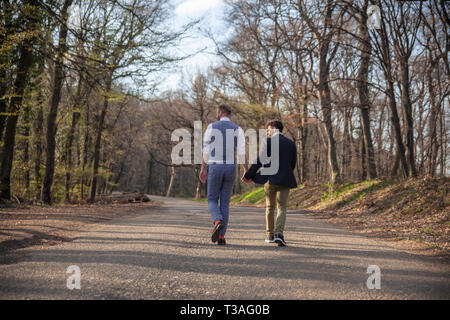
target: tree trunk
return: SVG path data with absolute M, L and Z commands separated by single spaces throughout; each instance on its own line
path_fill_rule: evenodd
M 77 86 L 77 90 L 76 94 L 72 108 L 72 119 L 70 128 L 68 134 L 65 149 L 66 166 L 65 195 L 65 202 L 70 203 L 71 178 L 72 166 L 72 148 L 75 135 L 76 128 L 81 115 L 79 109 L 82 104 L 82 92 L 83 80 L 82 75 L 80 72 Z
M 98 177 L 97 178 L 100 161 L 100 156 L 101 142 L 102 134 L 108 106 L 108 95 L 111 89 L 112 83 L 112 75 L 110 75 L 108 80 L 107 80 L 105 88 L 106 90 L 104 98 L 103 107 L 99 118 L 94 148 L 93 165 L 90 190 L 89 201 L 91 202 L 95 202 L 96 189 Z
M 438 152 L 437 131 L 437 122 L 439 111 L 439 109 L 436 103 L 435 93 L 434 89 L 432 76 L 432 72 L 436 64 L 434 61 L 430 51 L 430 60 L 433 61 L 427 71 L 427 75 L 426 77 L 427 81 L 429 98 L 430 104 L 429 129 L 430 130 L 428 144 L 428 174 L 433 177 L 436 173 L 437 157 Z
M 344 180 L 347 175 L 348 177 L 348 172 L 350 172 L 349 164 L 351 160 L 351 147 L 349 133 L 349 121 L 350 123 L 348 107 L 344 107 L 343 114 L 343 119 L 344 117 L 343 124 L 343 132 L 342 153 L 342 157 L 341 174 Z
M 147 194 L 151 194 L 152 192 L 152 187 L 151 189 L 152 181 L 152 177 L 153 161 L 152 156 L 150 153 L 150 157 L 148 161 L 148 174 L 146 186 L 146 192 Z
M 328 53 L 328 43 L 326 44 L 321 44 L 319 60 L 319 83 L 318 85 L 319 99 L 323 116 L 323 121 L 325 125 L 327 141 L 327 158 L 330 171 L 330 183 L 333 185 L 340 183 L 340 171 L 338 165 L 336 153 L 336 145 L 333 133 L 331 113 L 331 105 L 330 90 L 328 82 L 329 74 L 329 66 L 326 60 L 326 57 Z
M 172 166 L 170 168 L 170 179 L 166 194 L 166 197 L 170 197 L 171 196 L 173 187 L 176 174 L 175 168 L 176 167 Z
M 112 175 L 112 166 L 110 162 L 107 167 L 109 172 L 111 172 L 111 174 L 109 174 L 102 180 L 104 181 L 103 185 L 101 189 L 101 194 L 105 195 L 109 193 L 109 186 L 111 181 Z
M 118 185 L 119 182 L 121 178 L 125 168 L 126 161 L 130 152 L 131 147 L 132 149 L 132 144 L 130 144 L 123 157 L 121 161 L 120 162 L 119 171 L 116 176 L 114 182 L 113 180 L 114 185 Z
M 24 126 L 23 132 L 24 140 L 24 155 L 23 153 L 24 161 L 24 175 L 25 183 L 24 198 L 29 199 L 30 183 L 30 155 L 29 151 L 30 127 L 30 106 L 26 106 L 25 108 L 24 106 L 24 114 L 23 118 Z
M 42 141 L 43 133 L 43 126 L 44 118 L 43 111 L 44 97 L 41 90 L 39 90 L 38 93 L 37 103 L 36 118 L 33 124 L 34 132 L 33 143 L 35 147 L 34 162 L 34 175 L 36 187 L 35 196 L 35 200 L 40 200 L 42 184 L 41 169 L 41 161 L 43 149 Z
M 385 166 L 383 166 L 382 162 L 383 156 L 382 158 L 383 152 L 383 135 L 385 124 L 385 111 L 386 107 L 384 103 L 380 109 L 378 124 L 379 122 L 378 131 L 376 135 L 377 147 L 377 154 L 376 161 L 378 170 L 378 176 L 387 176 L 387 174 L 385 170 Z
M 72 113 L 72 120 L 70 129 L 68 134 L 65 153 L 66 155 L 66 170 L 65 193 L 65 201 L 69 203 L 71 202 L 70 195 L 71 183 L 72 161 L 72 148 L 75 132 L 76 127 L 80 116 L 80 112 L 74 108 L 74 110 Z
M 399 160 L 402 165 L 403 171 L 405 176 L 409 176 L 409 171 L 405 153 L 405 147 L 403 143 L 401 129 L 400 124 L 395 97 L 394 83 L 392 75 L 391 54 L 388 40 L 383 20 L 381 22 L 382 29 L 379 34 L 381 38 L 382 63 L 387 84 L 386 93 L 389 99 L 389 106 L 391 114 L 391 122 L 393 126 L 393 130 L 395 134 L 396 146 L 396 153 L 399 157 Z M 383 15 L 380 17 L 383 19 Z
M 393 164 L 390 174 L 391 177 L 396 177 L 398 172 L 400 161 L 400 157 L 398 153 L 396 153 Z
M 16 127 L 17 125 L 18 115 L 23 98 L 25 88 L 28 78 L 29 70 L 32 64 L 32 42 L 34 39 L 29 38 L 24 40 L 21 49 L 21 53 L 18 64 L 17 73 L 13 88 L 13 95 L 10 101 L 10 105 L 9 109 L 10 115 L 8 115 L 6 123 L 6 129 L 4 137 L 4 142 L 2 152 L 0 158 L 1 162 L 0 173 L 0 199 L 4 199 L 9 200 L 11 196 L 10 181 L 14 152 Z
M 361 20 L 359 27 L 360 31 L 360 43 L 361 59 L 359 71 L 357 78 L 357 87 L 358 91 L 361 117 L 361 123 L 363 135 L 365 153 L 361 155 L 366 158 L 366 162 L 368 167 L 368 179 L 375 179 L 377 175 L 375 161 L 374 151 L 370 127 L 370 113 L 369 115 L 370 106 L 368 82 L 369 78 L 369 71 L 371 48 L 369 32 L 367 25 L 367 13 L 368 1 L 364 0 L 362 5 Z
M 350 169 L 350 176 L 352 180 L 358 179 L 359 175 L 357 174 L 357 170 L 352 169 L 357 167 L 358 166 L 353 166 L 353 158 L 357 161 L 359 151 L 359 147 L 358 143 L 354 140 L 353 135 L 353 133 L 355 130 L 354 126 L 352 121 L 349 121 L 349 127 L 350 133 L 349 131 L 350 151 L 350 156 L 349 161 Z M 351 119 L 353 111 L 354 110 L 350 110 L 350 113 L 349 118 Z
M 301 107 L 301 111 L 300 118 L 301 116 L 300 125 L 298 134 L 299 140 L 299 147 L 300 157 L 299 155 L 300 164 L 298 169 L 299 171 L 299 177 L 300 183 L 304 183 L 307 178 L 307 164 L 306 147 L 308 131 L 307 124 L 307 108 L 306 103 L 302 103 Z
M 5 96 L 7 92 L 8 84 L 6 78 L 6 72 L 5 68 L 1 67 L 0 68 L 0 79 L 2 79 L 2 81 L 0 81 L 0 142 L 2 141 L 5 124 L 7 116 L 5 115 L 7 112 L 7 99 Z M 3 58 L 0 58 L 0 63 L 5 63 Z
M 42 190 L 42 201 L 49 204 L 52 202 L 51 193 L 51 188 L 53 183 L 55 164 L 55 151 L 56 143 L 55 138 L 57 129 L 56 120 L 58 112 L 58 108 L 61 96 L 61 92 L 64 78 L 63 64 L 64 56 L 67 51 L 66 41 L 68 30 L 67 26 L 68 14 L 68 10 L 73 1 L 74 0 L 65 0 L 63 7 L 61 10 L 61 15 L 62 19 L 60 25 L 59 40 L 57 53 L 57 57 L 55 65 L 55 72 L 53 81 L 52 92 L 50 103 L 50 110 L 47 119 L 47 128 L 46 139 L 47 143 L 46 150 L 46 166 Z
M 441 110 L 439 119 L 440 121 L 440 144 L 439 142 L 440 148 L 440 175 L 443 177 L 447 175 L 448 175 L 447 166 L 446 167 L 447 162 L 447 158 L 446 160 L 447 154 L 446 149 L 448 145 L 447 136 L 447 132 L 445 123 L 446 123 L 445 117 L 446 113 Z
M 367 157 L 365 156 L 366 154 L 366 145 L 364 139 L 363 133 L 361 133 L 360 138 L 360 145 L 361 147 L 360 152 L 361 176 L 361 180 L 366 180 L 367 178 Z
M 408 162 L 409 174 L 410 177 L 416 177 L 417 173 L 415 163 L 414 140 L 413 129 L 413 125 L 412 106 L 410 96 L 410 83 L 409 74 L 408 57 L 402 57 L 400 60 L 400 79 L 402 91 L 401 98 L 401 102 L 404 119 L 404 123 L 406 132 L 407 161 Z
M 86 171 L 85 173 L 87 162 L 88 164 L 88 153 L 90 141 L 89 129 L 90 113 L 90 108 L 88 102 L 86 105 L 85 112 L 84 127 L 83 152 L 81 167 L 82 169 L 81 173 L 80 190 L 80 198 L 82 201 L 85 197 L 85 193 Z
M 8 100 L 6 96 L 8 89 L 7 72 L 7 68 L 6 66 L 10 57 L 4 53 L 0 55 L 0 117 L 0 142 L 2 141 L 7 115 L 6 115 L 8 107 Z M 11 20 L 12 12 L 11 14 L 12 6 L 5 0 L 0 6 L 0 10 L 2 13 L 2 23 L 3 25 L 2 32 L 0 32 L 0 48 L 3 48 L 4 43 L 8 38 L 11 33 L 15 31 Z
M 196 191 L 195 199 L 197 199 L 197 200 L 201 198 L 201 183 L 198 177 L 199 170 L 195 170 L 195 179 L 197 180 Z M 237 179 L 238 183 L 238 191 L 237 191 L 240 195 L 241 191 L 241 186 L 239 182 L 240 180 L 241 179 Z M 238 174 L 237 176 L 240 177 L 239 170 L 239 166 L 237 166 Z

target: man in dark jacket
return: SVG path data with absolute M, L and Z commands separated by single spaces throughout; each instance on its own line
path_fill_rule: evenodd
M 266 230 L 267 234 L 266 241 L 270 243 L 276 242 L 280 246 L 287 246 L 283 234 L 286 218 L 287 205 L 289 196 L 290 189 L 298 187 L 293 170 L 295 170 L 297 153 L 295 143 L 291 140 L 282 135 L 283 125 L 280 120 L 272 120 L 267 123 L 267 139 L 266 146 L 263 150 L 255 163 L 247 170 L 242 178 L 243 183 L 252 181 L 258 184 L 264 184 L 266 200 Z M 275 161 L 277 162 L 278 168 L 275 174 L 264 174 L 264 172 L 258 172 L 258 170 L 263 169 L 270 166 Z M 271 160 L 271 163 L 263 164 L 265 155 Z M 274 214 L 276 204 L 277 210 L 276 221 Z M 272 149 L 275 153 L 278 150 L 277 154 L 272 154 Z M 274 144 L 278 142 L 278 148 Z

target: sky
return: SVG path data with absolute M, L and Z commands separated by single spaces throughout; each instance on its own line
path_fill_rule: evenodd
M 219 60 L 214 55 L 215 47 L 213 41 L 206 36 L 206 31 L 211 32 L 215 37 L 219 38 L 226 33 L 226 27 L 223 20 L 225 5 L 224 0 L 174 0 L 174 28 L 180 27 L 196 19 L 201 19 L 201 21 L 180 44 L 177 48 L 177 55 L 189 55 L 201 51 L 193 56 L 179 63 L 178 68 L 170 71 L 163 75 L 165 79 L 159 87 L 159 91 L 172 90 L 176 89 L 182 77 L 183 73 L 187 75 L 193 75 L 198 72 L 202 72 L 207 70 L 208 66 L 212 65 Z

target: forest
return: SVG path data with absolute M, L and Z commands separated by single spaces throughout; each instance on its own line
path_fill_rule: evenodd
M 171 133 L 178 128 L 194 129 L 194 121 L 202 121 L 204 131 L 209 123 L 216 120 L 216 107 L 224 102 L 233 108 L 232 120 L 244 129 L 261 129 L 269 119 L 281 119 L 285 125 L 285 135 L 296 141 L 298 156 L 295 174 L 299 183 L 340 185 L 350 182 L 378 179 L 405 180 L 424 176 L 448 177 L 450 173 L 449 122 L 450 65 L 448 59 L 449 47 L 450 3 L 443 0 L 415 1 L 383 0 L 259 0 L 225 1 L 226 9 L 223 19 L 227 28 L 226 37 L 208 36 L 215 46 L 214 53 L 218 62 L 203 72 L 184 75 L 178 86 L 161 92 L 158 82 L 149 82 L 149 77 L 174 68 L 189 57 L 176 47 L 202 20 L 194 20 L 180 26 L 174 26 L 174 2 L 162 0 L 1 0 L 0 5 L 0 202 L 15 201 L 33 203 L 77 203 L 94 202 L 98 196 L 118 191 L 133 191 L 159 195 L 198 198 L 205 197 L 205 187 L 198 179 L 199 165 L 176 165 L 171 162 L 171 151 L 176 142 L 171 141 Z M 237 180 L 233 192 L 239 194 L 254 188 Z

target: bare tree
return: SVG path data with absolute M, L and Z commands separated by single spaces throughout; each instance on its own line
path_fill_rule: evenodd
M 9 113 L 6 122 L 6 129 L 4 137 L 4 143 L 0 157 L 1 164 L 0 171 L 0 199 L 4 199 L 9 200 L 11 196 L 11 183 L 10 179 L 13 161 L 17 122 L 24 95 L 25 88 L 27 84 L 30 69 L 32 64 L 33 54 L 32 46 L 36 40 L 36 32 L 38 25 L 39 10 L 37 1 L 31 0 L 24 2 L 19 15 L 18 20 L 23 22 L 25 26 L 25 34 L 24 39 L 20 45 L 20 56 L 17 65 L 16 77 L 13 84 L 12 93 L 8 109 Z
M 332 110 L 331 97 L 329 83 L 329 76 L 331 63 L 337 53 L 339 46 L 339 41 L 332 41 L 337 32 L 336 24 L 342 24 L 344 10 L 336 11 L 337 3 L 331 0 L 327 0 L 325 4 L 318 2 L 314 5 L 307 5 L 305 1 L 300 0 L 291 2 L 306 23 L 316 42 L 317 49 L 314 53 L 318 60 L 318 73 L 317 92 L 321 107 L 327 141 L 328 151 L 327 155 L 330 175 L 330 183 L 334 185 L 340 182 L 340 172 L 337 159 L 336 144 L 333 131 L 332 118 Z M 311 13 L 311 6 L 315 7 L 313 13 Z
M 42 189 L 41 200 L 46 203 L 51 203 L 51 188 L 53 183 L 53 179 L 55 167 L 55 150 L 56 146 L 55 137 L 57 129 L 56 120 L 58 113 L 58 108 L 61 97 L 61 91 L 64 79 L 64 56 L 68 49 L 66 44 L 68 31 L 67 23 L 69 14 L 69 8 L 74 0 L 65 0 L 60 13 L 61 18 L 60 25 L 58 44 L 56 51 L 56 60 L 52 86 L 52 93 L 50 103 L 50 110 L 47 119 L 46 144 L 46 166 Z

